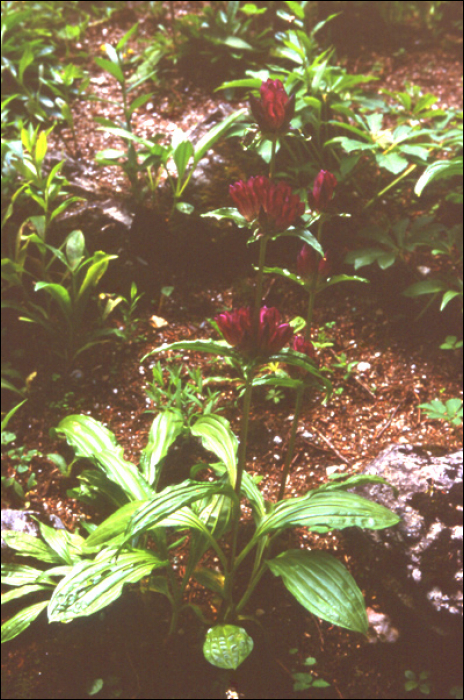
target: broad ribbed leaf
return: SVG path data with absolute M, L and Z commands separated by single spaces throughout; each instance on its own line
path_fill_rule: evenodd
M 35 592 L 46 590 L 51 591 L 50 586 L 36 584 L 34 585 L 31 584 L 12 589 L 11 590 L 1 594 L 1 604 L 3 605 L 11 601 L 11 600 L 15 600 Z
M 40 532 L 47 545 L 59 556 L 59 563 L 70 564 L 79 559 L 82 552 L 82 547 L 84 540 L 80 535 L 71 533 L 64 529 L 56 529 L 43 523 L 38 522 L 39 526 Z
M 371 529 L 380 529 L 392 526 L 398 523 L 401 518 L 385 507 L 362 497 L 356 494 L 339 491 L 327 491 L 320 493 L 315 492 L 302 497 L 292 498 L 279 502 L 272 513 L 262 519 L 261 524 L 256 533 L 256 537 L 266 534 L 273 530 L 278 529 L 297 526 L 306 526 L 310 529 L 320 532 L 354 526 Z
M 196 500 L 218 493 L 230 491 L 228 485 L 218 482 L 198 482 L 190 480 L 186 480 L 180 484 L 167 487 L 141 506 L 133 515 L 125 535 L 126 541 L 135 535 L 149 528 L 153 527 L 172 514 Z
M 104 544 L 114 547 L 120 546 L 125 540 L 124 535 L 133 514 L 145 501 L 138 500 L 127 503 L 101 523 L 89 536 L 84 542 L 83 549 L 83 553 L 89 553 L 100 550 Z
M 121 596 L 124 584 L 137 582 L 142 578 L 149 575 L 153 569 L 165 566 L 167 562 L 163 561 L 148 551 L 137 550 L 121 553 L 117 558 L 114 552 L 105 551 L 98 561 L 83 561 L 75 565 L 68 575 L 58 584 L 51 598 L 48 609 L 48 618 L 50 622 L 56 621 L 68 622 L 77 617 L 88 616 L 102 609 Z
M 225 533 L 229 526 L 232 513 L 232 502 L 230 498 L 222 494 L 214 494 L 213 496 L 194 502 L 191 507 L 198 517 L 203 526 L 210 534 L 217 543 Z M 192 566 L 199 561 L 205 552 L 211 545 L 210 538 L 203 533 L 199 532 L 197 527 L 197 532 L 193 532 L 190 545 L 189 564 Z
M 252 639 L 243 628 L 233 625 L 218 625 L 211 628 L 207 631 L 203 649 L 204 656 L 208 662 L 217 667 L 225 669 L 237 669 L 240 664 L 246 659 L 251 652 L 254 645 Z
M 48 601 L 42 601 L 26 608 L 25 608 L 4 623 L 1 628 L 1 643 L 9 641 L 17 636 L 29 626 L 48 605 Z
M 250 474 L 248 474 L 244 469 L 242 476 L 241 490 L 251 503 L 256 524 L 264 516 L 266 512 L 265 500 L 262 495 L 258 487 Z
M 140 468 L 148 483 L 155 488 L 158 482 L 161 471 L 160 463 L 168 453 L 169 449 L 181 432 L 183 427 L 183 421 L 181 413 L 178 411 L 166 410 L 158 415 L 154 420 L 150 429 L 147 446 L 141 453 Z
M 15 531 L 2 530 L 2 538 L 10 548 L 16 550 L 22 556 L 29 556 L 41 561 L 48 563 L 62 563 L 62 560 L 54 550 L 37 537 L 23 532 Z
M 95 454 L 104 450 L 110 450 L 122 456 L 123 452 L 123 448 L 119 446 L 113 433 L 106 428 L 98 421 L 89 416 L 72 414 L 66 417 L 62 420 L 56 428 L 52 428 L 51 433 L 53 437 L 63 432 L 68 442 L 74 449 L 77 457 L 82 457 L 93 458 Z
M 234 489 L 237 476 L 237 458 L 238 442 L 236 437 L 230 428 L 230 424 L 224 417 L 216 415 L 204 415 L 199 418 L 192 427 L 191 431 L 193 435 L 201 437 L 204 448 L 212 452 L 223 462 L 226 467 L 230 482 Z
M 352 576 L 340 562 L 325 552 L 300 550 L 290 550 L 280 554 L 274 559 L 267 562 L 274 575 L 281 576 L 285 586 L 305 609 L 324 620 L 344 628 L 366 634 L 368 623 L 363 596 Z
M 1 576 L 2 584 L 6 584 L 12 586 L 21 586 L 31 584 L 35 584 L 37 580 L 44 572 L 38 569 L 29 566 L 10 563 L 12 564 L 1 564 Z
M 125 461 L 122 457 L 122 449 L 117 443 L 113 434 L 97 421 L 88 416 L 71 415 L 64 418 L 54 430 L 52 434 L 64 434 L 67 441 L 75 450 L 77 457 L 85 457 L 97 462 L 99 466 L 108 478 L 122 488 L 129 498 L 137 500 L 144 500 L 152 496 L 153 491 L 143 476 L 132 463 Z

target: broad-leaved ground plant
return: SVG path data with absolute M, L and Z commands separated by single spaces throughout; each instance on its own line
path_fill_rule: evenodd
M 203 648 L 205 658 L 216 667 L 235 670 L 253 650 L 253 640 L 247 629 L 246 605 L 253 594 L 258 595 L 258 583 L 271 571 L 305 609 L 332 623 L 365 634 L 368 624 L 362 593 L 346 568 L 334 557 L 317 549 L 292 549 L 276 554 L 276 543 L 284 529 L 303 526 L 318 534 L 351 526 L 379 529 L 399 523 L 395 513 L 350 491 L 353 487 L 370 482 L 387 483 L 382 478 L 364 475 L 337 476 L 324 485 L 295 497 L 284 497 L 290 462 L 285 463 L 277 501 L 266 500 L 247 468 L 248 433 L 254 381 L 263 365 L 279 363 L 288 366 L 295 377 L 298 398 L 295 414 L 300 412 L 306 374 L 330 394 L 331 385 L 318 369 L 310 336 L 315 292 L 325 256 L 321 243 L 322 222 L 315 237 L 307 227 L 322 217 L 332 197 L 337 180 L 328 170 L 320 173 L 309 198 L 309 210 L 288 184 L 273 179 L 277 142 L 290 126 L 294 103 L 279 80 L 267 80 L 261 85 L 260 98 L 251 101 L 251 108 L 264 137 L 271 142 L 270 177 L 258 176 L 231 185 L 230 194 L 238 210 L 216 211 L 253 229 L 251 242 L 258 242 L 260 248 L 254 306 L 221 311 L 213 319 L 224 340 L 197 339 L 164 345 L 148 354 L 176 350 L 206 352 L 227 359 L 244 381 L 243 408 L 239 440 L 224 417 L 211 413 L 190 416 L 187 428 L 217 460 L 209 464 L 209 480 L 197 479 L 205 464 L 193 464 L 189 478 L 159 490 L 160 477 L 169 449 L 186 426 L 181 412 L 175 407 L 160 412 L 153 421 L 139 467 L 125 460 L 112 432 L 89 416 L 68 415 L 54 430 L 56 435 L 65 437 L 78 456 L 91 460 L 96 467 L 79 475 L 85 494 L 105 495 L 115 511 L 85 537 L 40 525 L 41 541 L 13 531 L 5 533 L 6 542 L 21 555 L 33 556 L 48 566 L 44 569 L 13 564 L 4 566 L 4 582 L 14 589 L 5 595 L 6 602 L 40 590 L 47 599 L 21 610 L 2 626 L 3 640 L 14 638 L 46 607 L 49 622 L 65 622 L 97 612 L 121 595 L 124 585 L 148 578 L 148 588 L 169 598 L 172 610 L 169 634 L 175 632 L 181 611 L 191 607 L 207 627 Z M 262 294 L 267 242 L 281 236 L 299 237 L 311 250 L 302 250 L 299 272 L 311 278 L 308 289 L 308 316 L 304 335 L 297 334 L 276 308 L 263 307 Z M 186 587 L 192 577 L 220 600 L 214 618 L 184 598 Z M 188 534 L 189 560 L 179 573 L 174 570 L 173 555 Z M 253 532 L 245 541 L 242 536 L 242 501 L 251 508 Z M 213 551 L 220 565 L 216 571 L 200 562 L 207 549 Z M 238 595 L 236 585 L 239 570 L 247 573 L 247 584 Z M 294 450 L 294 434 L 289 450 Z M 312 258 L 312 250 L 321 260 Z

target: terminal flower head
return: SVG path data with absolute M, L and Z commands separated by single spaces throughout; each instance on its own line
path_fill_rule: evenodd
M 257 337 L 253 334 L 253 313 L 251 308 L 247 307 L 216 315 L 214 320 L 227 341 L 245 355 L 251 357 L 268 356 L 280 351 L 292 338 L 293 330 L 289 324 L 281 322 L 280 312 L 275 308 L 261 307 Z
M 250 177 L 247 182 L 239 181 L 229 186 L 230 195 L 239 211 L 248 222 L 258 221 L 260 226 L 266 231 L 285 230 L 290 226 L 294 224 L 298 217 L 304 213 L 304 204 L 297 195 L 293 194 L 290 186 L 282 182 L 277 184 L 264 176 Z
M 277 79 L 276 80 L 268 79 L 261 84 L 260 91 L 260 101 L 252 95 L 249 100 L 252 113 L 259 127 L 262 132 L 272 134 L 285 133 L 288 129 L 290 122 L 294 115 L 295 105 L 295 97 L 288 96 L 281 81 Z

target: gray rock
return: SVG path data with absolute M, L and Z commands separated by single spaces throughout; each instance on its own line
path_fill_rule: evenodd
M 1 531 L 10 530 L 21 532 L 34 536 L 39 536 L 39 528 L 37 522 L 31 517 L 34 516 L 43 521 L 44 517 L 37 512 L 33 511 L 25 511 L 10 509 L 1 509 Z M 48 518 L 47 524 L 52 526 L 56 529 L 65 529 L 64 524 L 58 516 L 51 514 Z M 9 549 L 2 537 L 1 542 L 1 550 Z
M 346 531 L 346 542 L 356 559 L 368 568 L 368 576 L 376 579 L 375 586 L 389 611 L 393 608 L 406 625 L 411 618 L 440 635 L 454 634 L 462 629 L 463 600 L 462 561 L 463 528 L 462 521 L 463 456 L 459 451 L 442 457 L 434 457 L 424 449 L 409 445 L 393 445 L 382 452 L 366 469 L 366 473 L 382 476 L 398 490 L 397 498 L 391 488 L 381 485 L 369 485 L 355 491 L 380 503 L 397 513 L 403 520 L 393 528 L 372 531 L 355 528 Z

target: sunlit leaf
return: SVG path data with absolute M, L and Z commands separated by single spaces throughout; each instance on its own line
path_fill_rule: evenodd
M 347 629 L 367 634 L 368 622 L 363 596 L 352 576 L 339 561 L 325 552 L 300 550 L 289 550 L 282 553 L 267 563 L 274 575 L 281 576 L 285 586 L 305 609 L 322 619 Z
M 66 577 L 60 581 L 54 591 L 48 607 L 48 616 L 49 622 L 57 621 L 68 622 L 77 617 L 88 616 L 104 608 L 119 597 L 122 593 L 124 585 L 128 583 L 134 583 L 151 573 L 153 569 L 165 566 L 166 562 L 160 559 L 150 552 L 143 550 L 135 550 L 130 552 L 122 552 L 117 558 L 114 552 L 104 552 L 96 561 L 82 561 L 75 565 Z
M 356 494 L 334 491 L 319 492 L 315 491 L 301 497 L 287 499 L 278 503 L 273 512 L 263 518 L 256 533 L 256 537 L 266 534 L 273 530 L 290 527 L 303 526 L 319 532 L 355 526 L 371 529 L 380 529 L 392 526 L 398 523 L 401 519 L 397 515 L 382 505 L 364 498 Z
M 30 625 L 48 605 L 48 600 L 33 605 L 23 609 L 3 624 L 1 628 L 1 642 L 3 643 L 9 641 L 17 636 L 30 626 Z
M 142 450 L 140 462 L 140 468 L 148 483 L 155 488 L 158 482 L 161 471 L 160 463 L 167 454 L 171 446 L 180 434 L 183 428 L 183 419 L 180 411 L 166 410 L 158 415 L 154 420 L 150 428 L 147 446 Z
M 229 423 L 224 417 L 216 415 L 205 415 L 199 417 L 192 426 L 191 431 L 193 435 L 201 437 L 203 445 L 206 449 L 214 453 L 223 462 L 227 469 L 232 487 L 235 487 L 236 478 L 238 442 L 230 427 Z

